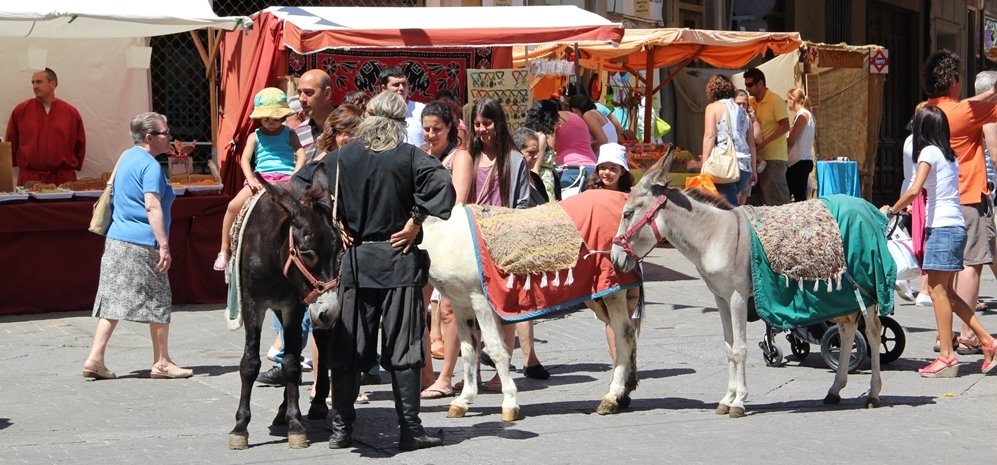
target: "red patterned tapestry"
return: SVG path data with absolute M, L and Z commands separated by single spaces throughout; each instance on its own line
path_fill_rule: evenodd
M 492 67 L 492 50 L 487 48 L 417 49 L 372 49 L 330 50 L 304 55 L 289 51 L 288 60 L 289 75 L 300 75 L 309 69 L 323 69 L 332 77 L 334 84 L 333 102 L 338 104 L 347 93 L 360 89 L 372 95 L 378 92 L 377 76 L 384 69 L 391 66 L 399 66 L 406 72 L 411 88 L 410 100 L 430 102 L 443 90 L 451 91 L 462 103 L 467 101 L 466 69 L 487 69 Z

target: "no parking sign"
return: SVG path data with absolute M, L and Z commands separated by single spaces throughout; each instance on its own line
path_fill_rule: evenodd
M 877 49 L 870 54 L 869 62 L 870 68 L 870 73 L 879 74 L 884 74 L 888 73 L 889 64 L 888 51 L 887 49 Z

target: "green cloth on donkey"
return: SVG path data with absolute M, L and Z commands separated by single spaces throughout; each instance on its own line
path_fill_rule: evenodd
M 840 277 L 836 286 L 828 286 L 826 281 L 809 281 L 800 286 L 795 280 L 788 283 L 785 276 L 773 272 L 754 227 L 750 228 L 752 248 L 751 258 L 754 300 L 757 312 L 766 323 L 780 330 L 807 325 L 864 310 L 857 300 L 856 293 L 847 277 Z M 863 199 L 845 195 L 835 195 L 820 198 L 836 221 L 842 237 L 846 273 L 867 293 L 860 296 L 866 306 L 877 302 L 880 316 L 887 315 L 893 312 L 893 286 L 896 280 L 896 266 L 887 248 L 885 236 L 886 218 L 879 210 Z

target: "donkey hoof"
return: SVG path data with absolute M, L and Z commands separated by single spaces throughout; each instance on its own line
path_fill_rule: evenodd
M 469 408 L 455 405 L 451 405 L 448 411 L 447 416 L 449 418 L 464 418 Z
M 601 415 L 616 414 L 618 407 L 618 403 L 610 399 L 603 399 L 597 408 L 596 413 Z
M 719 415 L 728 415 L 730 412 L 730 406 L 720 403 L 722 404 L 718 404 L 718 406 L 716 409 L 716 414 Z
M 840 403 L 841 399 L 840 395 L 828 393 L 825 398 L 824 397 L 823 403 L 829 405 L 835 405 Z
M 745 416 L 745 409 L 742 407 L 738 407 L 734 406 L 736 407 L 730 407 L 729 416 L 729 418 L 741 418 Z
M 243 450 L 248 449 L 248 435 L 230 434 L 229 437 L 229 450 Z
M 288 444 L 289 448 L 294 449 L 301 449 L 306 448 L 309 446 L 306 434 L 300 433 L 293 434 L 288 434 Z
M 881 406 L 880 399 L 877 397 L 868 397 L 866 401 L 866 408 L 868 409 L 877 408 Z
M 502 408 L 501 421 L 504 422 L 516 422 L 519 418 L 519 411 L 520 413 L 518 406 L 513 408 Z

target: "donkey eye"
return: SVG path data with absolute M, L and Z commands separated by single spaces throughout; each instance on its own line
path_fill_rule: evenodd
M 633 215 L 633 210 L 626 210 L 628 211 L 624 211 L 623 216 L 624 219 L 630 219 Z

